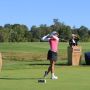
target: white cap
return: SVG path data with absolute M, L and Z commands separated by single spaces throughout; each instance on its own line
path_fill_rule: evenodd
M 59 34 L 55 31 L 54 31 L 50 34 L 52 35 Z

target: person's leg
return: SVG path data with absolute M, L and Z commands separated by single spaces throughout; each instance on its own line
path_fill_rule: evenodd
M 44 77 L 46 77 L 47 76 L 50 71 L 51 73 L 51 79 L 58 79 L 58 77 L 54 75 L 55 71 L 55 65 L 56 61 L 52 60 L 50 60 L 50 66 L 48 67 L 48 71 L 45 71 Z
M 55 71 L 55 64 L 56 62 L 52 60 L 51 63 L 51 73 L 54 73 Z
M 45 71 L 44 77 L 46 77 L 49 73 L 50 72 L 52 71 L 52 60 L 50 60 L 50 66 L 49 66 L 47 71 Z
M 49 65 L 47 73 L 51 72 L 52 74 L 52 60 L 50 60 L 50 67 Z
M 55 64 L 56 62 L 52 60 L 50 60 L 50 67 L 49 65 L 47 73 L 52 72 L 50 73 L 54 73 L 55 68 Z
M 55 65 L 57 58 L 57 54 L 53 53 L 48 53 L 49 58 L 48 58 L 50 61 L 50 66 L 48 67 L 48 71 L 45 71 L 44 77 L 46 77 L 50 71 L 51 73 L 52 76 L 50 77 L 53 79 L 57 79 L 59 78 L 54 75 L 55 69 Z M 55 60 L 54 61 L 54 59 L 55 59 Z
M 55 65 L 56 61 L 53 60 L 51 63 L 51 79 L 58 79 L 58 77 L 54 75 L 55 71 Z

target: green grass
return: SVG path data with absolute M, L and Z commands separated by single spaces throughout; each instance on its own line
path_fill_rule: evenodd
M 45 66 L 41 65 L 30 65 L 28 69 L 27 68 L 25 69 L 16 69 L 18 68 L 14 69 L 2 70 L 2 72 L 0 74 L 0 90 L 48 90 L 46 89 L 51 90 L 56 90 L 54 89 L 59 90 L 90 90 L 90 77 L 89 79 L 90 73 L 90 67 L 86 66 L 80 66 L 76 67 L 68 66 L 58 66 L 57 64 L 56 69 L 56 75 L 60 78 L 57 80 L 51 80 L 50 78 L 50 74 L 47 76 L 46 81 L 48 81 L 44 84 L 45 83 L 38 83 L 38 79 L 42 78 L 44 71 L 47 69 L 48 65 L 43 65 Z
M 38 52 L 38 50 L 41 51 L 43 51 L 43 52 L 48 50 L 49 48 L 48 42 L 25 42 L 21 43 L 0 43 L 0 51 L 3 52 L 10 52 L 8 51 L 17 52 L 35 52 L 33 53 Z M 82 43 L 79 43 L 79 44 L 82 48 L 84 51 L 89 51 L 90 49 L 90 42 L 86 42 Z M 67 49 L 68 43 L 64 43 L 60 42 L 59 45 L 59 50 L 64 51 L 62 52 L 67 52 L 65 50 Z
M 60 78 L 57 80 L 51 80 L 50 77 L 50 73 L 46 79 L 46 84 L 40 83 L 38 83 L 38 79 L 42 78 L 45 70 L 47 70 L 48 65 L 49 67 L 49 63 L 46 59 L 47 49 L 48 51 L 49 47 L 48 43 L 44 42 L 37 42 L 31 43 L 24 42 L 26 43 L 0 43 L 0 51 L 2 52 L 3 58 L 3 66 L 2 71 L 0 74 L 0 90 L 56 90 L 54 89 L 59 90 L 90 90 L 90 67 L 85 65 L 75 66 L 68 66 L 67 63 L 67 49 L 68 43 L 61 43 L 60 41 L 59 50 L 59 58 L 56 65 L 56 75 Z M 90 43 L 80 43 L 80 45 L 82 48 L 82 53 L 84 56 L 84 52 L 90 51 Z
M 34 52 L 34 53 L 39 51 L 37 50 L 42 51 L 43 51 L 49 48 L 49 47 L 48 43 L 44 43 L 43 41 L 43 43 L 39 42 L 32 42 L 34 43 L 30 42 L 27 42 L 23 43 L 0 43 L 0 51 L 3 52 L 25 52 L 23 53 L 28 52 Z
M 49 48 L 49 46 L 48 42 L 25 42 L 21 43 L 0 43 L 0 52 L 2 52 L 4 60 L 5 59 L 9 59 L 13 60 L 11 59 L 16 60 L 45 60 L 47 55 L 47 52 Z M 59 60 L 66 60 L 67 58 L 67 51 L 68 43 L 64 43 L 60 42 L 59 44 L 58 57 Z M 89 52 L 90 50 L 90 42 L 86 43 L 79 43 L 79 44 L 82 48 L 82 59 L 84 59 L 84 54 L 85 52 Z

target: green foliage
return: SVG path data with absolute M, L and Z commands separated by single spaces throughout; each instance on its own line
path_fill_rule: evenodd
M 5 24 L 4 27 L 0 26 L 0 42 L 40 42 L 41 37 L 42 37 L 47 34 L 51 33 L 53 31 L 57 31 L 59 33 L 59 37 L 62 42 L 65 42 L 69 40 L 71 36 L 72 32 L 73 33 L 77 34 L 80 38 L 80 41 L 88 41 L 86 42 L 90 41 L 90 31 L 87 27 L 83 26 L 79 27 L 81 28 L 77 28 L 73 27 L 72 29 L 69 25 L 65 25 L 62 21 L 61 23 L 58 19 L 53 19 L 53 24 L 49 26 L 45 25 L 47 24 L 42 24 L 39 26 L 38 27 L 34 25 L 35 26 L 30 27 L 32 28 L 30 30 L 26 25 L 14 24 L 13 25 L 9 24 Z

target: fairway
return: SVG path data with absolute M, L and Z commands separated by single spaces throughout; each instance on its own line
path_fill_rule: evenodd
M 83 66 L 76 67 L 68 66 L 56 66 L 56 74 L 58 75 L 59 79 L 57 80 L 51 80 L 50 77 L 50 73 L 48 77 L 47 75 L 46 81 L 48 81 L 44 84 L 45 83 L 38 83 L 38 79 L 42 78 L 43 76 L 43 74 L 47 67 L 47 65 L 45 66 L 41 65 L 37 66 L 38 65 L 34 66 L 33 65 L 33 69 L 30 65 L 28 69 L 19 69 L 7 70 L 3 70 L 1 74 L 0 75 L 0 90 L 48 90 L 46 89 L 51 90 L 78 90 L 90 90 L 90 77 L 89 79 L 90 73 L 90 67 L 86 66 L 85 67 Z
M 60 78 L 57 80 L 51 80 L 50 77 L 51 75 L 49 74 L 46 79 L 46 83 L 38 83 L 38 79 L 42 79 L 43 77 L 44 71 L 47 70 L 49 63 L 46 59 L 47 51 L 49 48 L 49 47 L 48 43 L 44 42 L 35 42 L 33 43 L 1 43 L 0 46 L 0 51 L 2 52 L 3 58 L 3 65 L 2 72 L 0 72 L 0 90 L 56 90 L 54 89 L 59 90 L 90 90 L 90 77 L 89 79 L 90 73 L 90 67 L 85 65 L 85 61 L 83 57 L 82 60 L 82 62 L 80 66 L 68 66 L 67 63 L 67 49 L 68 43 L 60 43 L 59 48 L 59 56 L 58 60 L 56 64 L 56 75 Z M 80 46 L 81 44 L 83 50 L 82 55 L 83 56 L 84 56 L 84 52 L 89 51 L 90 51 L 90 43 L 80 43 Z
M 90 5 L 90 0 L 0 0 L 0 12 L 1 10 L 0 17 L 0 90 L 90 90 L 90 19 L 89 21 L 90 15 L 89 11 Z

